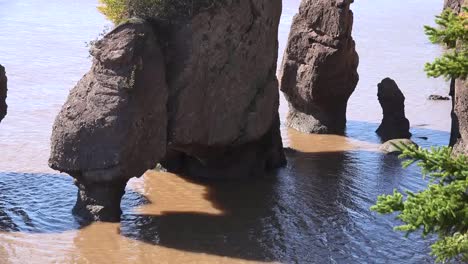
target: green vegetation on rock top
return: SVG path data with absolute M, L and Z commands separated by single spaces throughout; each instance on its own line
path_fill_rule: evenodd
M 160 19 L 167 20 L 191 17 L 199 12 L 213 8 L 225 3 L 231 0 L 99 0 L 101 4 L 98 8 L 105 16 L 117 25 L 132 17 L 139 17 L 145 19 Z

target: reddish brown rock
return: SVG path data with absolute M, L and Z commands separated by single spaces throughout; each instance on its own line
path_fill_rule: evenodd
M 129 178 L 141 176 L 146 170 L 153 168 L 166 152 L 167 116 L 166 106 L 168 94 L 165 76 L 164 59 L 156 37 L 150 25 L 140 22 L 123 24 L 116 28 L 95 45 L 92 51 L 94 59 L 92 68 L 79 82 L 71 92 L 55 122 L 51 142 L 51 155 L 48 164 L 53 168 L 73 176 L 79 189 L 77 203 L 73 211 L 81 216 L 91 220 L 116 221 L 120 219 L 120 200 L 124 192 L 125 185 Z
M 289 103 L 290 110 L 287 119 L 287 125 L 302 132 L 313 133 L 343 133 L 345 128 L 347 103 L 357 84 L 358 80 L 357 68 L 358 64 L 358 56 L 355 50 L 355 43 L 352 37 L 353 14 L 349 7 L 353 0 L 303 0 L 300 7 L 299 13 L 295 16 L 284 57 L 281 72 L 281 89 L 284 93 Z
M 168 45 L 166 50 L 168 83 L 170 88 L 169 106 L 169 149 L 183 157 L 184 162 L 178 162 L 178 167 L 190 175 L 213 178 L 231 178 L 248 177 L 282 165 L 285 161 L 280 137 L 278 117 L 279 95 L 276 70 L 278 43 L 277 38 L 281 7 L 281 0 L 241 0 L 228 5 L 222 5 L 214 10 L 199 13 L 187 22 L 179 24 L 169 30 Z
M 279 91 L 276 77 L 277 37 L 281 8 L 281 0 L 238 0 L 200 12 L 191 17 L 184 17 L 170 21 L 152 20 L 152 24 L 131 22 L 120 26 L 98 43 L 93 53 L 95 59 L 91 70 L 72 91 L 54 126 L 50 164 L 52 168 L 66 172 L 75 177 L 79 192 L 75 213 L 93 220 L 117 220 L 120 213 L 120 202 L 127 180 L 132 177 L 138 177 L 146 170 L 155 166 L 157 162 L 162 162 L 170 169 L 195 177 L 222 178 L 242 178 L 259 176 L 286 163 L 282 146 L 278 113 L 279 101 Z

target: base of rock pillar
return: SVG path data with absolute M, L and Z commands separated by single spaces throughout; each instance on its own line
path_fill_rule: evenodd
M 125 191 L 126 182 L 109 182 L 89 183 L 85 183 L 75 180 L 75 183 L 78 188 L 77 200 L 72 212 L 76 216 L 85 221 L 119 222 L 122 212 L 120 207 L 122 196 L 124 195 Z
M 297 110 L 290 106 L 285 125 L 296 130 L 303 133 L 318 134 L 344 134 L 346 121 L 346 118 L 342 117 L 341 120 L 336 120 L 334 125 L 330 125 L 331 122 L 327 122 L 330 118 L 325 117 L 325 115 L 320 113 L 311 114 L 307 114 Z
M 265 176 L 267 172 L 284 166 L 286 162 L 280 131 L 280 122 L 278 117 L 276 121 L 268 133 L 260 139 L 256 141 L 237 146 L 223 147 L 185 146 L 180 146 L 176 149 L 169 149 L 168 155 L 162 165 L 169 171 L 181 174 L 185 176 L 196 178 L 221 179 L 241 179 Z

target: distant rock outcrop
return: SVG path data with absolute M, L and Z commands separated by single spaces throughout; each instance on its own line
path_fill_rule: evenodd
M 418 145 L 409 139 L 393 139 L 388 141 L 387 141 L 380 146 L 379 150 L 387 154 L 400 154 L 401 152 L 401 148 L 404 147 L 412 145 L 418 147 Z
M 428 100 L 437 101 L 446 101 L 450 100 L 450 98 L 446 96 L 438 95 L 430 95 L 428 98 Z
M 313 133 L 343 133 L 346 123 L 346 113 L 347 103 L 356 86 L 359 79 L 357 69 L 359 60 L 355 48 L 355 43 L 352 37 L 353 14 L 349 7 L 353 0 L 332 1 L 328 0 L 302 0 L 299 12 L 294 18 L 282 65 L 280 86 L 285 95 L 290 107 L 287 119 L 287 125 L 302 132 Z
M 385 78 L 382 82 L 378 84 L 378 98 L 383 110 L 383 118 L 381 124 L 376 132 L 381 137 L 384 142 L 392 139 L 411 138 L 411 133 L 409 132 L 410 124 L 408 120 L 405 116 L 405 104 L 404 106 L 405 99 L 404 95 L 398 87 L 395 81 L 389 78 Z
M 281 0 L 240 0 L 216 7 L 188 18 L 170 23 L 155 21 L 150 22 L 131 21 L 118 27 L 99 41 L 93 51 L 94 61 L 92 68 L 72 91 L 54 126 L 50 167 L 73 175 L 80 190 L 74 212 L 91 220 L 113 221 L 120 218 L 120 202 L 126 182 L 132 177 L 138 177 L 159 162 L 163 163 L 167 169 L 196 177 L 221 178 L 241 178 L 258 176 L 285 163 L 280 132 L 278 109 L 279 105 L 279 93 L 276 75 L 277 47 L 277 34 L 281 9 Z
M 7 112 L 7 106 L 6 102 L 7 94 L 7 79 L 5 69 L 1 64 L 0 66 L 0 122 L 6 116 Z

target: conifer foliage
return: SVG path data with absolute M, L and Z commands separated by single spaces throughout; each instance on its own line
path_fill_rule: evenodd
M 403 194 L 395 189 L 393 194 L 379 196 L 376 205 L 372 206 L 371 210 L 384 214 L 396 213 L 398 219 L 402 221 L 404 225 L 396 226 L 396 230 L 403 231 L 407 234 L 418 231 L 422 233 L 423 237 L 430 235 L 437 235 L 438 239 L 431 247 L 431 254 L 435 256 L 438 262 L 447 262 L 455 260 L 468 261 L 468 159 L 466 155 L 455 155 L 450 147 L 433 148 L 428 150 L 409 145 L 411 146 L 398 146 L 402 152 L 399 158 L 406 159 L 403 163 L 403 167 L 407 167 L 414 163 L 421 167 L 423 176 L 429 178 L 429 183 L 427 189 L 417 192 L 407 191 Z M 460 14 L 456 14 L 449 10 L 444 11 L 441 15 L 436 17 L 437 28 L 426 26 L 425 31 L 431 42 L 444 45 L 448 48 L 447 53 L 433 62 L 425 64 L 425 72 L 431 77 L 459 78 L 464 79 L 468 76 L 468 46 L 467 42 L 468 36 L 468 10 L 465 6 Z
M 438 77 L 442 76 L 447 79 L 452 78 L 465 78 L 468 74 L 468 8 L 463 7 L 462 12 L 457 14 L 448 9 L 446 10 L 440 15 L 436 17 L 436 24 L 440 27 L 436 28 L 425 25 L 425 33 L 433 43 L 445 45 L 448 50 L 442 57 L 436 58 L 434 62 L 425 64 L 425 70 L 430 77 Z

